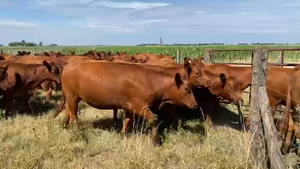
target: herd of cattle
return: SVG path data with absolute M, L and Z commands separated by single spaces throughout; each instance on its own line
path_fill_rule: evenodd
M 30 52 L 22 51 L 16 55 L 0 54 L 0 92 L 3 97 L 5 108 L 4 118 L 8 118 L 14 100 L 20 100 L 25 106 L 27 112 L 31 110 L 28 102 L 37 89 L 43 89 L 46 94 L 46 101 L 51 101 L 52 90 L 56 90 L 59 84 L 62 88 L 62 100 L 53 116 L 57 117 L 62 110 L 66 108 L 66 123 L 78 123 L 78 104 L 82 100 L 91 106 L 98 109 L 108 109 L 113 110 L 115 127 L 118 120 L 117 115 L 118 109 L 124 110 L 126 119 L 123 124 L 122 135 L 126 136 L 128 126 L 132 123 L 135 113 L 152 123 L 153 137 L 153 144 L 158 145 L 162 144 L 158 130 L 158 125 L 161 121 L 161 117 L 172 119 L 173 126 L 177 128 L 179 119 L 184 116 L 185 112 L 192 111 L 207 118 L 209 126 L 214 127 L 211 117 L 220 113 L 220 103 L 233 103 L 238 107 L 241 127 L 244 128 L 244 118 L 242 114 L 243 99 L 242 92 L 252 84 L 252 67 L 231 66 L 226 64 L 204 64 L 201 57 L 194 59 L 186 57 L 183 64 L 174 62 L 174 58 L 168 55 L 142 54 L 129 55 L 123 52 L 111 53 L 90 51 L 82 55 L 77 55 L 73 52 L 65 55 L 60 53 L 53 52 L 31 55 Z M 300 77 L 300 71 L 298 67 L 292 68 L 287 68 L 268 66 L 267 91 L 270 104 L 274 116 L 278 105 L 287 105 L 287 110 L 280 122 L 279 131 L 286 139 L 281 150 L 286 154 L 290 148 L 293 133 L 300 139 L 299 130 L 293 122 L 296 120 L 293 115 L 300 100 L 299 90 L 300 84 L 297 77 Z M 295 110 L 290 114 L 290 109 Z

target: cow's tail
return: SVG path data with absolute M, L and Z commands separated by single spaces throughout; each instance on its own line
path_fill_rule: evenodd
M 63 89 L 62 92 L 62 99 L 60 104 L 56 109 L 55 113 L 53 114 L 53 118 L 56 118 L 60 113 L 61 112 L 62 112 L 65 106 L 66 100 L 66 99 Z

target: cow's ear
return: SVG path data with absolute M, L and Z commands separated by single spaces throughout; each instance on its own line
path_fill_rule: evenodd
M 190 74 L 192 69 L 191 68 L 191 64 L 192 60 L 190 58 L 186 57 L 184 59 L 184 67 L 188 73 L 189 76 Z
M 50 54 L 48 52 L 44 52 L 44 55 L 50 57 Z
M 29 55 L 32 53 L 30 51 L 26 53 Z
M 223 89 L 227 80 L 226 75 L 224 73 L 220 73 L 219 77 L 220 77 L 222 83 L 222 87 Z
M 109 57 L 111 54 L 111 52 L 106 53 L 108 54 Z
M 184 83 L 183 82 L 181 78 L 181 75 L 178 73 L 176 73 L 175 78 L 176 85 L 179 90 L 180 86 Z
M 49 63 L 45 60 L 43 62 L 44 67 L 45 65 L 49 71 L 50 73 L 52 69 L 52 68 Z

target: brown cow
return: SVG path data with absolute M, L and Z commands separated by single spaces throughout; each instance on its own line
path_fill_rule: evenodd
M 284 86 L 287 87 L 287 94 L 286 109 L 283 116 L 280 121 L 280 133 L 284 136 L 286 137 L 284 142 L 283 143 L 282 151 L 284 155 L 285 154 L 289 151 L 291 145 L 293 134 L 295 134 L 296 138 L 300 139 L 300 131 L 296 123 L 295 125 L 294 122 L 298 122 L 299 124 L 299 116 L 296 107 L 299 107 L 300 103 L 300 84 L 299 80 L 300 76 L 300 72 L 299 67 L 294 67 L 296 68 L 292 70 L 296 70 L 294 74 L 291 76 L 289 76 L 289 79 L 285 79 L 285 80 L 289 80 L 289 84 Z M 291 113 L 291 108 L 293 113 Z
M 78 103 L 82 100 L 94 107 L 100 109 L 123 109 L 131 113 L 135 113 L 146 118 L 149 122 L 153 120 L 153 133 L 154 131 L 153 143 L 158 145 L 162 144 L 157 134 L 157 120 L 148 106 L 157 109 L 167 103 L 178 105 L 186 106 L 190 108 L 195 108 L 197 105 L 190 87 L 187 81 L 187 76 L 182 76 L 178 73 L 174 76 L 158 71 L 146 69 L 139 65 L 106 62 L 84 61 L 79 62 L 74 62 L 67 64 L 64 68 L 62 76 L 62 80 L 63 96 L 65 96 L 59 110 L 53 115 L 56 117 L 62 109 L 66 101 L 66 114 L 72 123 L 77 123 L 77 117 Z M 127 126 L 131 119 L 127 117 L 122 130 L 123 135 L 126 135 L 127 131 Z M 126 73 L 126 77 L 122 75 Z
M 146 61 L 146 63 L 158 63 L 156 62 L 165 63 L 163 62 L 170 63 L 175 63 L 175 62 L 174 58 L 173 58 L 168 55 L 164 55 L 148 54 L 139 54 L 139 56 L 134 56 L 141 60 L 142 56 L 145 57 Z
M 278 105 L 281 104 L 285 105 L 287 89 L 287 86 L 288 76 L 292 74 L 297 70 L 295 69 L 285 68 L 270 66 L 268 66 L 268 75 L 267 90 L 270 103 L 272 110 L 273 116 L 275 113 Z M 205 64 L 205 70 L 210 70 L 211 72 L 218 73 L 223 73 L 227 76 L 231 76 L 236 78 L 241 91 L 245 90 L 245 89 L 251 85 L 252 81 L 252 67 L 228 66 L 230 65 L 222 64 Z M 244 128 L 243 121 L 243 117 L 241 112 L 239 110 L 240 118 L 240 123 Z M 249 119 L 247 119 L 247 123 L 249 123 Z M 282 73 L 277 73 L 280 72 Z
M 4 92 L 5 91 L 10 90 L 12 89 L 12 85 L 9 82 L 7 78 L 8 76 L 7 70 L 9 66 L 9 64 L 7 64 L 3 66 L 0 66 L 0 92 Z
M 57 81 L 55 82 L 60 82 L 60 74 L 54 70 L 56 70 L 56 65 L 52 64 L 50 64 L 46 61 L 44 61 L 43 64 L 31 64 L 31 65 L 16 63 L 10 63 L 0 62 L 0 66 L 3 66 L 9 64 L 8 71 L 7 69 L 8 75 L 8 79 L 9 83 L 14 87 L 11 90 L 5 91 L 1 93 L 0 94 L 3 94 L 4 98 L 5 106 L 6 110 L 5 111 L 5 120 L 8 117 L 13 99 L 18 99 L 22 100 L 28 110 L 29 106 L 28 102 L 34 91 L 38 86 L 46 80 Z
M 65 63 L 57 59 L 53 58 L 46 57 L 40 56 L 29 56 L 25 57 L 21 58 L 23 59 L 9 60 L 5 62 L 15 63 L 30 64 L 43 64 L 43 61 L 47 60 L 49 63 L 54 64 L 56 65 L 55 69 L 58 69 L 54 71 L 61 73 L 62 71 L 62 69 Z M 59 85 L 55 82 L 45 81 L 41 84 L 41 88 L 45 91 L 46 99 L 47 102 L 50 102 L 52 95 L 52 90 L 57 91 L 57 85 Z
M 171 75 L 174 76 L 178 73 L 180 73 L 183 77 L 186 73 L 188 76 L 189 84 L 190 84 L 192 88 L 206 88 L 210 87 L 213 83 L 212 84 L 211 78 L 207 77 L 203 70 L 203 66 L 204 66 L 202 63 L 196 62 L 191 59 L 186 57 L 185 59 L 184 57 L 184 64 L 176 63 L 173 64 L 173 67 L 167 67 L 160 65 L 140 64 L 143 68 L 147 69 L 160 71 Z M 117 118 L 117 114 L 118 110 L 114 108 L 113 114 L 114 112 L 114 127 L 116 127 L 118 119 Z M 175 112 L 171 112 L 174 114 L 178 111 L 174 110 Z M 176 118 L 175 123 L 178 122 Z M 177 125 L 176 123 L 175 126 Z
M 24 51 L 20 52 L 22 51 L 18 51 L 18 54 L 15 56 L 24 56 L 32 54 L 31 53 L 29 50 L 28 52 Z

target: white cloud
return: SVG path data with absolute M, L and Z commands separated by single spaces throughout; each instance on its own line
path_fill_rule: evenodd
M 21 28 L 34 28 L 39 26 L 35 23 L 29 22 L 18 21 L 10 20 L 0 19 L 0 27 L 6 27 Z
M 48 6 L 63 5 L 81 5 L 88 4 L 94 0 L 34 0 L 33 3 L 39 5 L 44 6 Z
M 106 25 L 95 24 L 91 24 L 86 27 L 94 29 L 100 29 L 108 33 L 132 33 L 136 32 L 136 30 L 126 27 L 122 26 Z
M 149 9 L 153 8 L 160 7 L 170 6 L 172 4 L 166 3 L 153 3 L 135 2 L 117 2 L 103 1 L 99 1 L 101 2 L 97 2 L 90 4 L 91 7 L 95 7 L 100 6 L 112 8 L 123 8 L 139 10 Z
M 158 22 L 162 22 L 170 20 L 168 19 L 150 19 L 146 20 L 142 20 L 141 22 L 147 23 Z
M 205 12 L 203 11 L 198 11 L 194 13 L 200 14 L 203 14 Z

